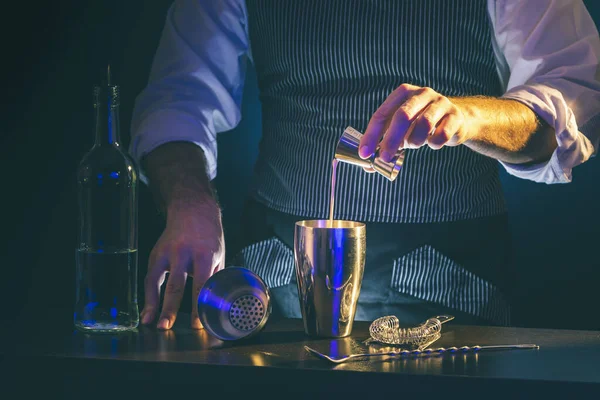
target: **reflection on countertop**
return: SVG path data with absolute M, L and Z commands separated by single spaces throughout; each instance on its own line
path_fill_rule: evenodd
M 54 330 L 41 330 L 14 328 L 2 335 L 0 356 L 13 357 L 29 356 L 84 360 L 135 361 L 157 363 L 167 366 L 176 364 L 284 368 L 321 371 L 325 370 L 437 376 L 506 378 L 511 379 L 554 380 L 600 383 L 597 362 L 600 357 L 600 332 L 475 326 L 445 325 L 441 337 L 431 347 L 476 346 L 533 343 L 540 345 L 540 350 L 489 351 L 462 353 L 450 353 L 362 360 L 335 365 L 314 357 L 305 350 L 303 346 L 308 346 L 320 352 L 334 356 L 388 350 L 385 346 L 374 347 L 363 342 L 369 337 L 368 323 L 357 321 L 351 336 L 337 339 L 313 338 L 305 335 L 301 320 L 270 320 L 264 330 L 254 337 L 236 341 L 222 341 L 210 335 L 207 331 L 190 329 L 186 315 L 180 315 L 172 330 L 166 331 L 147 326 L 140 326 L 135 331 L 115 335 L 105 334 L 90 334 L 78 331 L 65 324 Z

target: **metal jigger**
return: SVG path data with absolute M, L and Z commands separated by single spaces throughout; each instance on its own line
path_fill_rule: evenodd
M 363 277 L 366 251 L 366 228 L 364 223 L 337 220 L 298 221 L 295 226 L 294 247 L 295 266 L 301 310 L 306 334 L 310 336 L 325 337 L 344 337 L 351 334 Z
M 390 162 L 384 162 L 379 156 L 379 147 L 369 159 L 360 158 L 358 151 L 360 141 L 363 135 L 360 132 L 349 126 L 344 131 L 337 145 L 335 152 L 335 158 L 343 162 L 364 167 L 371 167 L 378 173 L 382 175 L 391 181 L 394 181 L 403 165 L 405 154 L 403 149 L 398 150 Z

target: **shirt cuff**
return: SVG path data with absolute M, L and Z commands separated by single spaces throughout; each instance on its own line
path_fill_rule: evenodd
M 532 165 L 515 164 L 499 161 L 508 173 L 517 177 L 537 182 L 550 184 L 559 183 L 569 183 L 572 179 L 572 169 L 590 158 L 593 153 L 593 147 L 588 139 L 579 132 L 573 111 L 567 104 L 559 91 L 551 87 L 539 84 L 533 84 L 515 87 L 501 97 L 518 101 L 532 109 L 536 114 L 550 126 L 554 128 L 558 146 L 548 161 Z
M 188 114 L 177 110 L 159 110 L 144 118 L 144 119 L 139 125 L 138 129 L 134 132 L 130 150 L 132 156 L 139 166 L 140 178 L 145 184 L 148 184 L 148 178 L 141 166 L 141 162 L 142 158 L 156 148 L 165 143 L 177 141 L 183 141 L 193 143 L 200 147 L 204 152 L 206 164 L 206 171 L 210 181 L 216 177 L 217 169 L 217 146 L 216 139 L 210 138 L 209 129 L 196 119 Z
M 499 161 L 508 173 L 519 178 L 525 179 L 541 183 L 569 183 L 572 179 L 571 171 L 565 171 L 558 160 L 557 150 L 555 150 L 549 161 L 531 165 L 515 164 Z

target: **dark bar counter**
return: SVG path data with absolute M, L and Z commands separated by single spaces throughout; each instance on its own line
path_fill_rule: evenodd
M 445 324 L 440 339 L 430 347 L 439 347 L 535 343 L 541 347 L 537 350 L 502 350 L 355 361 L 337 365 L 315 358 L 304 349 L 305 345 L 331 355 L 370 350 L 363 342 L 368 336 L 369 322 L 356 322 L 351 336 L 343 339 L 308 338 L 304 333 L 301 320 L 271 320 L 260 334 L 246 341 L 223 342 L 211 337 L 205 330 L 195 331 L 188 327 L 189 315 L 180 315 L 172 331 L 163 331 L 141 326 L 134 332 L 117 335 L 90 335 L 76 331 L 65 321 L 54 321 L 49 317 L 55 312 L 49 312 L 38 321 L 8 325 L 2 328 L 0 356 L 2 363 L 3 394 L 12 393 L 4 399 L 28 398 L 32 395 L 42 395 L 46 398 L 167 398 L 209 398 L 283 398 L 289 396 L 311 398 L 373 398 L 415 396 L 451 398 L 581 398 L 600 398 L 600 331 L 586 331 L 488 327 Z

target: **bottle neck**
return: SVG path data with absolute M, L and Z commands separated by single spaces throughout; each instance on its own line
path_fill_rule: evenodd
M 105 145 L 120 146 L 119 117 L 119 105 L 118 86 L 106 86 L 100 87 L 98 86 L 94 88 L 95 127 L 95 146 L 101 146 Z

